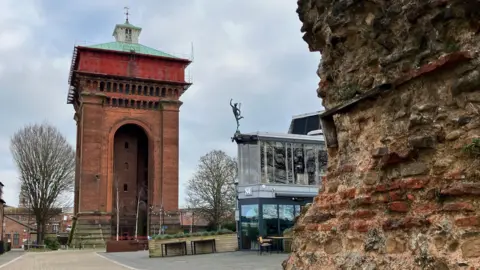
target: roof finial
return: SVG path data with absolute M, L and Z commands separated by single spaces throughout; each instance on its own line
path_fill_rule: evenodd
M 126 20 L 126 23 L 129 23 L 129 7 L 127 6 L 123 8 L 125 9 Z

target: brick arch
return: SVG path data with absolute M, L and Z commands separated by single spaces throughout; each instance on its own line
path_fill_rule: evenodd
M 113 141 L 115 134 L 119 128 L 125 125 L 132 124 L 139 126 L 146 134 L 149 141 L 149 142 L 153 142 L 154 138 L 149 125 L 143 121 L 136 119 L 122 119 L 114 123 L 110 129 L 109 136 L 109 144 L 113 145 Z
M 107 201 L 107 208 L 109 212 L 114 211 L 112 206 L 113 204 L 114 171 L 113 167 L 114 143 L 114 139 L 115 135 L 119 128 L 125 125 L 131 124 L 136 125 L 142 129 L 145 133 L 147 137 L 148 141 L 148 156 L 149 160 L 148 164 L 149 170 L 148 182 L 149 188 L 149 195 L 148 200 L 150 203 L 153 198 L 151 193 L 155 186 L 153 182 L 155 178 L 154 164 L 158 162 L 156 155 L 154 155 L 155 143 L 155 137 L 152 132 L 150 125 L 141 120 L 135 119 L 121 119 L 113 124 L 109 131 L 108 138 L 108 152 L 107 156 L 108 163 L 107 168 L 108 166 Z

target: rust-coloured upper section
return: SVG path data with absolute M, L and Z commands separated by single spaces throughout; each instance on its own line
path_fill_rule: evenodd
M 183 91 L 181 93 L 189 87 L 191 83 L 185 81 L 185 69 L 192 62 L 188 59 L 164 57 L 137 53 L 133 52 L 125 52 L 110 50 L 77 46 L 74 51 L 69 81 L 70 87 L 68 97 L 68 103 L 73 105 L 78 98 L 79 90 L 77 75 L 87 75 L 101 77 L 114 77 L 117 79 L 128 80 L 145 81 L 157 83 L 167 83 L 182 86 Z

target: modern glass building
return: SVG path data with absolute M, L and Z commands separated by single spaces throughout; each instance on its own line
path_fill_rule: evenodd
M 238 205 L 236 214 L 240 244 L 240 249 L 257 249 L 257 237 L 260 235 L 264 237 L 282 235 L 284 230 L 293 226 L 295 216 L 299 215 L 301 209 L 306 203 L 310 203 L 317 194 L 322 182 L 322 177 L 325 173 L 327 161 L 327 155 L 323 136 L 312 136 L 292 134 L 285 134 L 263 133 L 258 132 L 246 134 L 237 134 L 234 138 L 238 146 L 238 183 L 237 187 Z

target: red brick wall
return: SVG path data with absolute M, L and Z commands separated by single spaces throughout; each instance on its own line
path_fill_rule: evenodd
M 149 171 L 148 175 L 150 196 L 149 204 L 159 206 L 163 204 L 165 210 L 176 210 L 178 206 L 178 144 L 179 108 L 178 95 L 172 95 L 164 97 L 157 97 L 108 92 L 102 92 L 98 90 L 98 86 L 103 79 L 84 76 L 80 80 L 79 91 L 95 92 L 99 94 L 81 95 L 80 100 L 78 129 L 79 127 L 79 160 L 78 164 L 80 168 L 78 172 L 79 206 L 78 212 L 90 212 L 94 211 L 107 212 L 113 212 L 114 196 L 113 196 L 114 188 L 113 168 L 114 138 L 115 132 L 122 126 L 126 124 L 134 124 L 140 127 L 147 135 L 149 141 L 148 152 Z M 141 109 L 122 107 L 114 107 L 104 101 L 115 96 L 139 100 L 154 100 L 160 104 L 161 108 L 155 109 Z M 158 82 L 155 87 L 171 89 L 171 85 Z M 95 80 L 97 88 L 85 82 Z M 184 91 L 177 87 L 176 92 Z M 114 81 L 109 77 L 110 82 Z
M 141 55 L 135 55 L 134 59 L 128 54 L 115 53 L 106 51 L 89 50 L 81 47 L 79 47 L 79 60 L 78 71 L 100 74 L 105 74 L 157 80 L 173 81 L 184 82 L 186 62 L 174 61 L 158 57 L 145 57 Z

